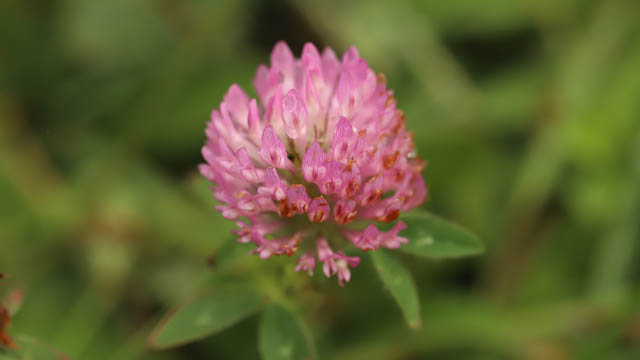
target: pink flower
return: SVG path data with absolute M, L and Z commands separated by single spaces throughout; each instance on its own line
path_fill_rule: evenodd
M 200 166 L 201 174 L 213 183 L 213 196 L 220 203 L 216 208 L 226 218 L 237 221 L 238 228 L 234 231 L 240 242 L 252 242 L 257 246 L 252 252 L 265 259 L 273 255 L 294 255 L 300 247 L 306 251 L 298 260 L 296 271 L 305 270 L 311 275 L 315 264 L 314 250 L 326 276 L 336 275 L 341 286 L 351 278 L 350 268 L 359 265 L 359 258 L 347 256 L 341 251 L 334 252 L 329 245 L 339 246 L 341 237 L 350 241 L 358 248 L 367 251 L 383 247 L 394 249 L 408 242 L 397 234 L 407 226 L 399 221 L 389 232 L 382 232 L 376 227 L 377 222 L 394 222 L 401 213 L 418 206 L 425 201 L 427 191 L 421 174 L 425 163 L 416 156 L 411 134 L 406 128 L 405 119 L 382 75 L 376 75 L 353 46 L 348 49 L 340 61 L 328 47 L 321 54 L 310 42 L 305 45 L 300 59 L 296 59 L 285 42 L 278 42 L 271 55 L 271 67 L 259 65 L 254 82 L 260 102 L 251 98 L 237 85 L 232 85 L 218 108 L 212 112 L 206 131 L 208 140 L 201 152 L 206 162 Z
M 295 270 L 297 272 L 301 270 L 306 271 L 307 271 L 310 276 L 314 275 L 313 274 L 313 270 L 315 266 L 315 257 L 310 253 L 305 253 L 298 258 L 298 262 L 296 267 Z
M 372 224 L 368 225 L 364 231 L 353 231 L 347 230 L 346 233 L 347 238 L 353 242 L 356 247 L 364 251 L 375 250 L 382 246 L 391 249 L 396 249 L 402 244 L 408 243 L 408 239 L 397 235 L 399 232 L 407 228 L 406 223 L 400 221 L 395 224 L 393 228 L 386 233 L 380 232 L 376 226 Z
M 323 262 L 323 272 L 328 277 L 335 274 L 338 274 L 338 281 L 340 286 L 344 286 L 344 281 L 349 281 L 351 275 L 348 266 L 355 267 L 359 264 L 361 258 L 347 256 L 342 252 L 334 253 L 329 246 L 327 242 L 324 238 L 319 238 L 317 241 L 317 247 L 318 257 L 321 262 Z

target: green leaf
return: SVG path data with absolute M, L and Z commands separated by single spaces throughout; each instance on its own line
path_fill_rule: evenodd
M 12 350 L 4 352 L 1 348 L 0 350 L 0 360 L 68 360 L 69 358 L 57 350 L 42 342 L 29 336 L 21 335 L 17 335 L 14 340 L 18 346 L 18 350 Z
M 414 211 L 403 216 L 399 219 L 407 224 L 407 229 L 400 234 L 409 239 L 409 243 L 400 247 L 402 251 L 415 255 L 434 259 L 451 258 L 476 255 L 480 254 L 484 252 L 484 246 L 481 241 L 477 237 L 461 227 L 426 212 L 420 211 Z
M 406 321 L 409 326 L 414 329 L 419 329 L 421 325 L 420 309 L 418 295 L 414 282 L 410 273 L 401 262 L 395 259 L 384 250 L 380 249 L 370 253 L 375 267 L 379 276 L 394 298 L 402 311 Z
M 262 307 L 261 297 L 253 290 L 245 287 L 233 287 L 231 288 L 219 288 L 184 305 L 179 307 L 162 320 L 149 336 L 149 344 L 151 348 L 162 349 L 177 346 L 196 341 L 225 329 L 256 312 Z
M 274 304 L 268 307 L 263 314 L 259 329 L 259 347 L 263 360 L 292 360 L 315 359 L 316 357 L 312 338 L 309 332 L 296 318 L 293 314 L 279 305 Z

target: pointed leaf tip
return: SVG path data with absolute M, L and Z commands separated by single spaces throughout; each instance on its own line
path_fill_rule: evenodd
M 162 320 L 151 333 L 148 340 L 149 346 L 153 349 L 163 349 L 182 345 L 199 340 L 215 333 L 221 331 L 258 311 L 262 305 L 262 301 L 258 293 L 248 287 L 239 287 L 220 288 L 197 298 L 175 309 Z
M 414 281 L 410 273 L 403 264 L 394 258 L 384 250 L 380 249 L 370 253 L 377 272 L 380 278 L 385 285 L 400 308 L 409 327 L 416 330 L 421 328 L 421 321 L 419 297 Z
M 401 235 L 409 239 L 409 243 L 400 247 L 402 251 L 414 255 L 434 259 L 456 258 L 461 257 L 478 255 L 484 252 L 484 246 L 477 236 L 457 225 L 424 211 L 413 211 L 409 213 L 401 216 L 400 219 L 407 224 L 407 229 L 402 231 Z

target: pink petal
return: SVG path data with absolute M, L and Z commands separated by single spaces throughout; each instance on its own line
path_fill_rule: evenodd
M 268 125 L 265 128 L 262 133 L 262 146 L 260 150 L 260 154 L 263 160 L 269 164 L 277 168 L 290 168 L 289 161 L 287 157 L 286 148 L 274 131 L 272 127 Z
M 400 245 L 408 243 L 408 239 L 404 237 L 396 236 L 399 232 L 407 228 L 407 226 L 404 222 L 400 221 L 394 225 L 392 229 L 382 235 L 382 245 L 388 248 L 393 249 L 400 247 Z
M 359 53 L 356 47 L 354 46 L 349 46 L 345 53 L 343 54 L 343 58 L 342 60 L 343 64 L 352 64 L 357 62 L 360 58 Z
M 309 276 L 312 276 L 315 265 L 315 259 L 313 255 L 309 253 L 306 253 L 299 257 L 295 271 L 297 272 L 301 270 L 306 271 L 308 272 Z
M 305 179 L 310 182 L 315 182 L 323 178 L 326 174 L 327 170 L 325 166 L 326 156 L 322 149 L 317 141 L 314 142 L 307 151 L 304 156 L 302 162 L 302 171 Z
M 333 217 L 335 222 L 341 225 L 349 224 L 355 217 L 357 213 L 356 209 L 356 202 L 352 200 L 346 199 L 339 199 L 336 203 L 333 210 Z
M 321 65 L 322 67 L 320 55 L 316 47 L 312 43 L 308 42 L 304 45 L 301 57 L 302 64 L 306 67 L 307 70 L 315 71 L 316 70 L 321 71 Z
M 327 201 L 322 197 L 317 197 L 311 201 L 308 207 L 307 211 L 307 215 L 310 221 L 317 223 L 324 222 L 328 217 L 330 211 L 330 207 Z
M 277 86 L 279 85 L 281 76 L 277 69 L 270 69 L 264 65 L 260 65 L 258 68 L 253 82 L 262 103 L 267 104 L 273 95 L 276 91 Z
M 350 153 L 353 151 L 357 137 L 354 132 L 351 124 L 346 117 L 341 116 L 336 126 L 332 144 L 332 154 L 334 159 L 342 161 L 347 159 Z
M 359 192 L 361 184 L 361 176 L 360 171 L 358 166 L 352 163 L 347 166 L 342 174 L 343 187 L 341 191 L 342 197 L 347 198 L 351 198 Z
M 354 245 L 359 248 L 365 251 L 374 250 L 380 247 L 380 232 L 375 225 L 371 224 L 355 239 Z
M 260 143 L 262 129 L 258 111 L 257 103 L 255 99 L 252 99 L 249 104 L 248 123 L 249 134 L 254 143 L 256 144 Z
M 306 131 L 308 116 L 306 105 L 303 100 L 295 89 L 291 89 L 284 98 L 282 104 L 282 114 L 287 135 L 288 136 L 293 139 L 297 139 L 298 137 L 302 137 L 306 135 Z
M 322 105 L 321 100 L 313 80 L 312 75 L 310 71 L 306 71 L 305 78 L 305 85 L 304 100 L 307 106 L 307 111 L 310 117 L 318 117 L 322 112 Z M 318 126 L 323 126 L 323 124 L 315 124 Z
M 275 46 L 271 54 L 271 66 L 276 69 L 283 73 L 284 76 L 288 77 L 292 77 L 294 73 L 295 69 L 295 60 L 293 54 L 287 44 L 283 41 L 279 41 Z
M 333 50 L 327 47 L 323 50 L 322 55 L 322 66 L 323 74 L 325 79 L 325 83 L 330 84 L 334 84 L 340 69 L 341 64 Z
M 326 169 L 326 173 L 324 177 L 318 184 L 320 191 L 324 194 L 332 194 L 340 191 L 343 185 L 342 175 L 345 168 L 343 164 L 335 160 L 327 161 Z
M 247 94 L 236 84 L 232 84 L 224 98 L 224 102 L 229 112 L 237 124 L 246 127 L 246 121 L 248 112 L 249 98 Z
M 368 180 L 364 185 L 363 190 L 361 201 L 361 206 L 367 206 L 379 200 L 382 194 L 383 176 L 376 175 Z
M 261 183 L 264 179 L 264 174 L 263 170 L 255 168 L 247 152 L 246 148 L 242 147 L 236 152 L 236 156 L 241 167 L 241 173 L 244 179 L 249 182 L 254 183 Z
M 311 200 L 304 186 L 299 184 L 295 184 L 297 185 L 292 185 L 287 189 L 286 194 L 287 205 L 291 215 L 299 214 L 307 212 L 308 205 Z
M 324 238 L 319 238 L 316 243 L 318 255 L 318 259 L 323 262 L 328 259 L 334 254 L 327 242 Z
M 286 186 L 282 180 L 280 180 L 279 176 L 276 169 L 272 167 L 270 167 L 265 170 L 264 175 L 264 182 L 265 186 L 258 189 L 258 193 L 267 194 L 275 200 L 279 201 L 285 199 Z
M 266 111 L 264 118 L 267 124 L 272 126 L 277 133 L 279 133 L 283 130 L 284 126 L 282 115 L 282 96 L 281 89 L 277 88 L 275 92 L 273 97 L 270 98 Z

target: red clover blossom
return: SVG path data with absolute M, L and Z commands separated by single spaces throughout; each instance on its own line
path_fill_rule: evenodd
M 350 267 L 356 267 L 361 259 L 331 249 L 339 245 L 341 238 L 347 239 L 357 248 L 366 251 L 383 247 L 394 249 L 409 241 L 397 234 L 407 226 L 399 220 L 390 231 L 381 232 L 375 222 L 389 223 L 397 219 L 400 213 L 416 207 L 425 201 L 427 191 L 421 174 L 425 163 L 416 156 L 411 133 L 406 128 L 406 122 L 382 74 L 376 75 L 354 47 L 350 47 L 340 61 L 329 47 L 320 54 L 312 43 L 305 44 L 300 59 L 296 59 L 285 42 L 278 42 L 271 53 L 271 67 L 260 65 L 253 81 L 260 100 L 252 99 L 235 84 L 230 87 L 219 108 L 213 111 L 206 130 L 208 140 L 201 150 L 206 163 L 200 166 L 201 173 L 211 182 L 214 198 L 222 204 L 216 207 L 226 219 L 237 220 L 238 228 L 234 230 L 239 242 L 252 242 L 257 246 L 252 252 L 265 259 L 273 255 L 293 255 L 300 250 L 296 271 L 304 270 L 312 276 L 317 257 L 326 276 L 337 275 L 340 286 L 350 279 Z

